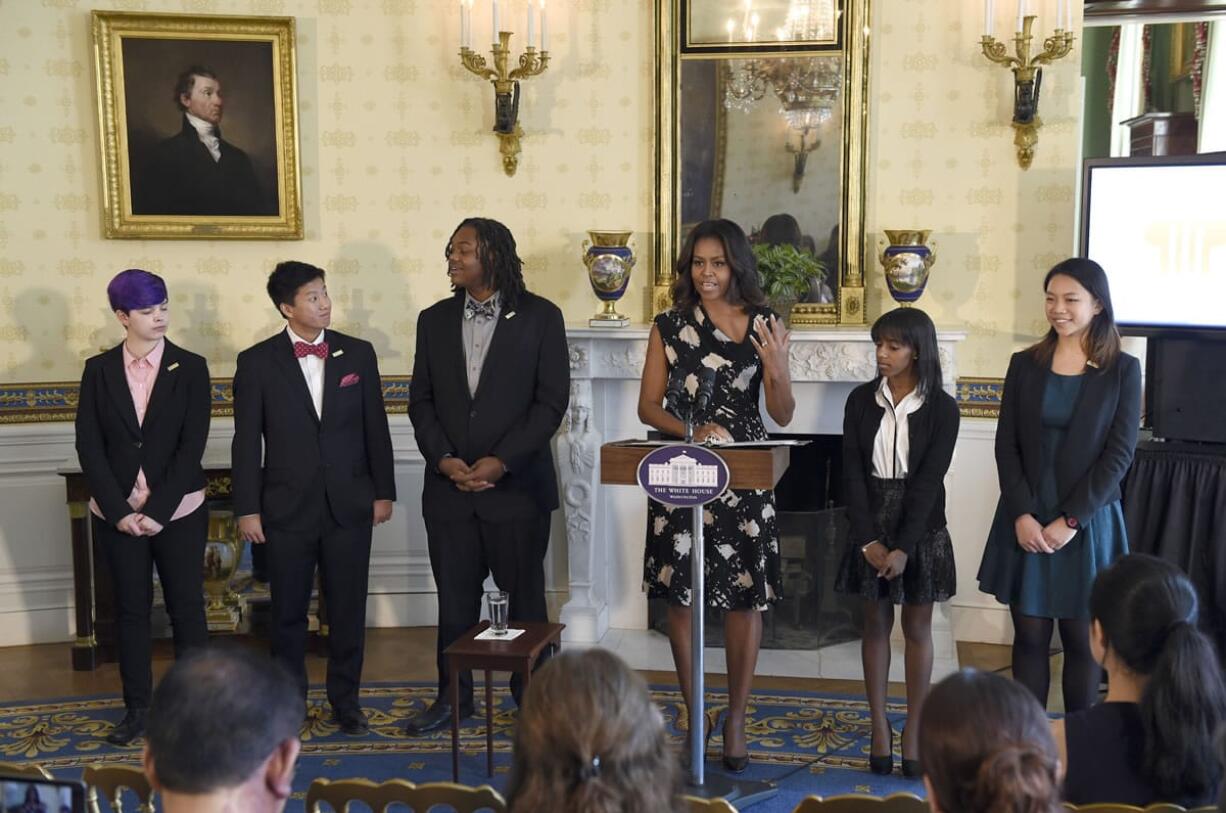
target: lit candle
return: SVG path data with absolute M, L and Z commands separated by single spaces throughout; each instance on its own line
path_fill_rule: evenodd
M 471 42 L 470 35 L 470 7 L 467 0 L 460 0 L 461 36 L 461 46 L 465 48 L 469 47 Z
M 734 19 L 733 21 L 731 18 L 726 21 L 726 29 L 728 36 L 728 42 L 731 43 L 733 42 L 735 26 Z
M 540 0 L 540 26 L 541 30 L 540 34 L 541 40 L 541 44 L 540 48 L 542 52 L 548 50 L 548 26 L 547 19 L 546 0 Z
M 1058 4 L 1056 28 L 1063 28 L 1066 17 L 1066 0 L 1058 0 Z
M 499 40 L 500 25 L 499 16 L 499 0 L 493 0 L 492 5 L 493 42 L 498 44 Z
M 529 1 L 527 11 L 527 30 L 526 47 L 533 47 L 535 38 L 535 17 L 534 13 L 535 9 L 531 1 Z
M 1073 3 L 1069 2 L 1066 6 L 1066 16 L 1065 31 L 1071 32 L 1073 27 Z
M 994 12 L 994 0 L 985 0 L 985 35 L 991 37 L 993 32 Z

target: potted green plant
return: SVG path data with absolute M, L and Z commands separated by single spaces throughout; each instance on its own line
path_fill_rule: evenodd
M 813 285 L 823 283 L 827 274 L 823 264 L 809 253 L 801 251 L 789 244 L 772 245 L 766 244 L 755 244 L 753 248 L 762 282 L 763 290 L 771 307 L 790 325 L 791 307 L 806 296 Z

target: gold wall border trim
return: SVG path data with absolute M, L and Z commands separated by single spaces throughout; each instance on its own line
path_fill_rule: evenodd
M 0 424 L 67 422 L 74 421 L 79 400 L 79 382 L 48 382 L 44 383 L 26 383 L 0 384 Z M 387 414 L 407 414 L 410 375 L 380 377 Z M 212 416 L 218 417 L 233 416 L 233 380 L 228 378 L 223 379 L 213 378 L 211 382 Z
M 994 419 L 999 416 L 1001 398 L 1004 387 L 1004 379 L 984 377 L 959 377 L 956 384 L 956 398 L 962 416 L 970 418 L 989 418 Z

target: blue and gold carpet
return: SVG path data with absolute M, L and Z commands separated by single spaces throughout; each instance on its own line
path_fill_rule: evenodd
M 870 727 L 867 702 L 861 697 L 805 692 L 755 692 L 750 702 L 748 734 L 752 762 L 744 778 L 775 781 L 781 788 L 777 796 L 751 809 L 764 813 L 791 811 L 803 796 L 858 792 L 880 795 L 903 790 L 923 795 L 922 782 L 903 778 L 899 772 L 885 778 L 867 773 Z M 363 704 L 371 724 L 371 733 L 362 739 L 344 736 L 329 722 L 322 689 L 312 689 L 313 710 L 302 732 L 303 748 L 289 811 L 302 811 L 306 787 L 317 777 L 337 778 L 364 777 L 377 781 L 398 777 L 417 782 L 451 779 L 450 729 L 416 739 L 403 735 L 403 722 L 433 699 L 432 683 L 379 683 L 363 688 Z M 96 762 L 139 764 L 141 743 L 120 749 L 105 742 L 104 735 L 124 715 L 120 698 L 105 696 L 30 703 L 7 703 L 0 707 L 0 762 L 39 763 L 58 776 L 77 777 L 84 765 Z M 506 685 L 495 688 L 495 775 L 486 777 L 484 713 L 479 700 L 478 716 L 461 722 L 461 782 L 476 785 L 488 782 L 500 790 L 506 789 L 516 711 Z M 680 743 L 684 735 L 675 727 L 682 697 L 675 686 L 652 686 L 652 695 L 664 710 L 673 737 Z M 722 741 L 717 730 L 709 743 L 708 772 L 718 772 Z M 892 701 L 888 710 L 896 732 L 905 720 L 905 707 Z M 708 713 L 713 717 L 728 698 L 719 692 L 708 692 Z

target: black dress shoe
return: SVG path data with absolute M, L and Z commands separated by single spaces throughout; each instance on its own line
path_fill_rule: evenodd
M 917 759 L 911 759 L 903 758 L 901 762 L 902 772 L 905 777 L 914 778 L 918 778 L 923 776 L 923 770 L 921 761 Z
M 122 721 L 113 728 L 106 736 L 106 741 L 112 745 L 126 746 L 144 734 L 147 717 L 148 709 L 128 709 Z
M 416 736 L 432 732 L 449 726 L 452 718 L 452 708 L 450 703 L 440 700 L 435 700 L 431 705 L 408 720 L 404 732 L 409 736 Z M 459 716 L 465 718 L 473 716 L 474 712 L 473 706 L 470 701 L 469 705 L 460 705 Z
M 350 736 L 362 736 L 369 733 L 369 724 L 366 716 L 360 708 L 333 713 L 333 722 L 339 726 L 341 732 Z

